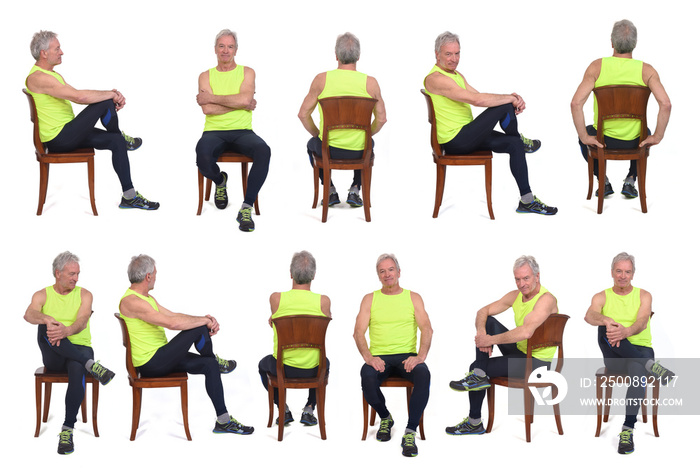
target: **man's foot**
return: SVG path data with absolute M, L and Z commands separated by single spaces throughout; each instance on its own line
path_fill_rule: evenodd
M 465 418 L 463 421 L 455 426 L 449 426 L 445 428 L 446 433 L 452 435 L 480 435 L 486 432 L 482 422 L 476 425 L 473 425 L 468 422 L 468 418 Z
M 381 442 L 385 442 L 391 440 L 391 429 L 394 424 L 393 417 L 392 419 L 391 415 L 385 419 L 381 419 L 380 425 L 378 430 L 376 434 L 376 439 Z
M 418 450 L 415 444 L 415 432 L 410 432 L 403 435 L 401 443 L 402 451 L 403 456 L 410 457 L 414 457 L 418 455 Z
M 235 360 L 226 360 L 222 358 L 215 354 L 219 367 L 219 372 L 222 374 L 227 374 L 231 372 L 236 368 L 237 364 Z
M 135 198 L 131 199 L 127 199 L 122 196 L 121 202 L 118 208 L 127 209 L 133 209 L 154 210 L 158 209 L 160 205 L 158 202 L 152 202 L 145 198 L 138 192 Z
M 127 149 L 128 151 L 132 151 L 138 149 L 142 144 L 143 139 L 136 137 L 131 137 L 122 132 L 122 135 L 127 144 Z
M 300 423 L 301 423 L 307 426 L 314 426 L 318 424 L 318 419 L 314 416 L 313 412 L 308 412 L 304 411 L 301 416 Z
M 676 376 L 674 372 L 664 367 L 658 362 L 654 362 L 650 370 L 650 372 L 660 380 L 661 385 L 665 386 L 668 385 L 671 380 Z
M 534 213 L 544 215 L 555 215 L 559 210 L 555 207 L 551 207 L 546 205 L 541 201 L 540 201 L 536 196 L 532 203 L 526 204 L 520 201 L 516 212 L 521 213 Z
M 462 391 L 478 391 L 489 388 L 491 385 L 487 376 L 477 376 L 472 369 L 463 379 L 456 381 L 452 381 L 448 384 L 453 390 Z
M 243 208 L 239 210 L 236 220 L 239 224 L 239 230 L 246 232 L 251 232 L 255 230 L 255 225 L 252 219 L 252 208 L 248 207 L 249 208 Z
M 638 192 L 633 183 L 624 183 L 623 186 L 621 193 L 626 197 L 631 199 L 632 198 L 637 198 L 638 196 Z
M 72 430 L 62 430 L 59 435 L 59 440 L 57 453 L 62 455 L 66 455 L 70 454 L 74 452 L 73 434 Z
M 523 136 L 523 134 L 520 134 L 520 137 L 523 143 L 525 152 L 528 153 L 533 153 L 538 150 L 541 146 L 541 141 L 539 140 L 535 140 L 529 139 Z
M 284 422 L 285 426 L 293 422 L 294 420 L 292 413 L 288 410 L 285 410 L 285 415 Z M 276 425 L 279 425 L 279 417 L 278 417 L 275 422 Z
M 352 207 L 361 207 L 363 206 L 363 202 L 359 194 L 355 192 L 349 192 L 346 202 Z
M 331 207 L 340 203 L 340 201 L 339 196 L 337 192 L 331 192 L 329 195 L 329 201 L 328 206 Z M 321 206 L 323 206 L 323 200 L 321 200 Z
M 249 426 L 245 426 L 240 423 L 234 418 L 231 415 L 229 422 L 223 423 L 216 421 L 215 426 L 213 430 L 214 433 L 232 433 L 244 435 L 248 435 L 254 433 L 254 427 Z
M 227 183 L 227 179 L 228 177 L 226 172 L 222 172 L 223 177 L 223 181 L 221 185 L 216 185 L 215 196 L 215 204 L 218 209 L 225 209 L 228 203 L 227 188 L 226 189 Z
M 605 184 L 604 191 L 604 196 L 606 197 L 613 194 L 615 192 L 614 191 L 610 182 L 606 182 Z M 599 193 L 598 189 L 597 191 L 596 189 L 595 196 L 598 197 Z M 624 186 L 623 188 L 623 194 L 624 192 Z
M 633 431 L 625 428 L 619 435 L 618 454 L 629 454 L 634 452 Z
M 115 375 L 115 373 L 103 366 L 98 362 L 94 362 L 91 368 L 90 374 L 99 381 L 101 385 L 106 385 L 112 380 Z

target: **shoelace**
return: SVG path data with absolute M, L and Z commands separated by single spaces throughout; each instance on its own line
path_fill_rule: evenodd
M 71 441 L 72 432 L 67 430 L 64 430 L 60 432 L 59 437 L 59 443 L 64 444 L 69 444 Z
M 222 199 L 226 198 L 226 187 L 224 186 L 216 186 L 216 190 L 215 199 Z
M 229 364 L 228 360 L 226 360 L 216 355 L 217 363 L 218 361 L 219 366 L 225 369 L 227 369 L 229 368 Z
M 103 367 L 98 363 L 100 362 L 95 362 L 92 367 L 92 372 L 96 374 L 99 377 L 103 376 L 106 373 L 107 369 Z
M 521 134 L 520 133 L 521 140 L 524 144 L 528 146 L 532 146 L 533 144 L 533 140 L 525 137 Z
M 240 209 L 241 215 L 241 220 L 245 221 L 249 221 L 252 220 L 251 215 L 251 210 L 250 208 Z
M 133 146 L 135 142 L 135 140 L 131 137 L 123 132 L 122 131 L 122 135 L 125 141 L 131 145 Z
M 379 429 L 377 430 L 381 432 L 386 432 L 390 430 L 390 424 L 391 420 L 389 419 L 383 419 L 385 420 L 381 420 Z
M 403 437 L 405 446 L 412 447 L 415 445 L 415 434 L 414 434 L 408 433 L 410 434 L 405 434 Z
M 621 443 L 626 444 L 630 444 L 631 442 L 631 437 L 632 433 L 628 430 L 623 430 L 619 435 Z

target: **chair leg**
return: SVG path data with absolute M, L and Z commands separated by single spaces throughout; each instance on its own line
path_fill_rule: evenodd
M 322 216 L 322 221 L 324 224 L 327 220 L 330 191 L 331 175 L 331 169 L 325 170 L 323 190 L 323 200 L 322 205 L 323 203 Z
M 646 192 L 646 180 L 647 158 L 646 156 L 642 156 L 638 161 L 638 176 L 639 190 L 639 195 L 642 211 L 643 213 L 647 213 Z
M 607 423 L 609 419 L 610 406 L 610 402 L 612 395 L 612 391 L 613 389 L 611 384 L 607 384 L 606 388 L 604 390 L 605 401 L 604 406 L 604 411 L 603 422 Z M 609 377 L 606 383 L 610 383 Z
M 488 422 L 486 430 L 486 433 L 490 433 L 492 429 L 494 421 L 495 413 L 495 386 L 490 386 L 492 387 L 487 388 L 487 400 L 489 416 Z
M 533 404 L 534 400 L 528 388 L 523 389 L 524 397 L 525 419 L 526 442 L 530 443 L 531 439 L 531 425 L 533 421 Z
M 142 395 L 142 388 L 133 387 L 133 399 L 132 422 L 132 426 L 130 438 L 131 441 L 135 440 L 136 434 L 139 424 L 141 407 Z
M 51 396 L 52 388 L 52 383 L 46 381 L 45 385 L 44 402 L 44 409 L 42 421 L 45 423 L 47 422 L 50 405 Z
M 212 182 L 209 178 L 208 180 L 207 178 L 206 183 L 205 200 L 208 201 L 210 200 L 212 184 Z
M 37 419 L 35 432 L 34 437 L 38 437 L 40 432 L 42 413 L 41 409 L 42 405 L 42 384 L 40 379 L 36 376 L 35 383 L 35 387 L 36 409 L 36 419 Z
M 561 420 L 560 411 L 560 407 L 558 403 L 553 406 L 555 421 L 559 435 L 563 435 L 563 428 Z M 558 390 L 556 386 L 552 386 L 552 394 L 554 400 L 558 395 Z
M 363 404 L 363 432 L 361 440 L 366 440 L 368 430 L 369 420 L 369 406 L 363 394 L 362 398 Z
M 436 190 L 435 203 L 433 215 L 433 218 L 437 218 L 440 206 L 441 206 L 444 190 L 445 181 L 446 175 L 446 165 L 437 164 Z
M 37 215 L 42 215 L 43 207 L 46 199 L 49 173 L 49 163 L 43 163 L 39 162 L 40 170 L 39 196 Z
M 602 215 L 603 209 L 603 203 L 605 195 L 606 164 L 607 163 L 603 155 L 598 161 L 599 165 L 599 175 L 598 182 L 599 180 L 598 199 L 598 206 L 597 213 Z M 602 154 L 601 150 L 598 152 Z
M 192 440 L 189 428 L 188 415 L 188 392 L 187 381 L 183 381 L 180 387 L 181 393 L 181 405 L 182 409 L 183 419 L 184 428 L 187 440 L 190 441 Z
M 602 423 L 603 406 L 601 404 L 603 397 L 602 378 L 597 376 L 596 379 L 596 402 L 597 420 L 597 424 L 596 428 L 595 437 L 599 437 Z
M 99 382 L 92 382 L 92 417 L 93 429 L 95 437 L 99 437 L 99 434 L 97 422 L 97 417 L 99 397 Z
M 653 397 L 656 401 L 652 408 L 652 418 L 654 433 L 655 437 L 659 437 L 658 425 L 657 420 L 658 409 L 658 405 L 660 386 L 659 382 L 655 382 L 653 389 Z
M 587 196 L 587 200 L 591 200 L 593 193 L 594 171 L 594 159 L 591 155 L 590 150 L 588 153 L 588 157 L 587 161 L 588 165 L 588 179 L 589 183 Z
M 327 440 L 325 422 L 325 399 L 326 389 L 325 385 L 321 385 L 320 387 L 316 389 L 317 395 L 317 403 L 318 419 L 321 437 L 322 440 Z
M 96 207 L 95 198 L 94 168 L 94 158 L 90 158 L 87 162 L 88 181 L 89 191 L 90 200 L 92 209 L 94 215 L 97 216 L 98 214 Z
M 371 222 L 370 209 L 370 189 L 371 183 L 366 169 L 362 169 L 362 181 L 363 179 L 362 191 L 364 202 L 364 211 L 366 222 Z
M 269 417 L 267 426 L 269 429 L 272 425 L 273 418 L 274 414 L 274 389 L 268 382 L 268 393 L 269 413 Z
M 280 387 L 278 389 L 278 442 L 283 440 L 286 412 L 286 388 Z
M 204 176 L 198 170 L 198 193 L 199 197 L 197 215 L 201 215 L 203 205 L 204 193 Z
M 647 409 L 646 402 L 644 402 L 643 402 L 641 407 L 642 417 L 642 421 L 643 423 L 647 423 Z M 647 395 L 647 389 L 645 386 L 644 391 L 644 400 L 646 401 Z
M 489 213 L 490 219 L 493 220 L 495 219 L 492 205 L 492 163 L 490 159 L 485 162 L 485 182 L 487 201 L 487 205 Z
M 319 191 L 319 179 L 320 181 L 319 173 L 319 169 L 318 167 L 314 165 L 313 167 L 314 181 L 314 197 L 312 207 L 314 209 L 317 207 Z

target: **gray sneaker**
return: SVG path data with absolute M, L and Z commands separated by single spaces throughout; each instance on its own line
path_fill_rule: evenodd
M 452 435 L 480 435 L 486 432 L 482 422 L 476 425 L 473 425 L 468 422 L 468 418 L 465 418 L 463 421 L 455 426 L 449 426 L 445 428 L 446 433 Z
M 491 386 L 488 376 L 479 376 L 475 374 L 473 370 L 465 375 L 466 376 L 460 380 L 450 382 L 449 385 L 453 390 L 462 391 L 478 391 L 486 389 Z

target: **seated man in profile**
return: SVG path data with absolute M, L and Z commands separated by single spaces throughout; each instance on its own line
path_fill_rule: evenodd
M 408 421 L 401 443 L 403 456 L 416 457 L 418 451 L 415 441 L 416 430 L 428 401 L 431 375 L 425 361 L 431 346 L 433 330 L 421 296 L 415 292 L 403 289 L 399 284 L 400 267 L 394 254 L 381 254 L 376 265 L 377 274 L 382 285 L 381 289 L 366 295 L 362 300 L 354 331 L 354 338 L 359 351 L 365 362 L 361 370 L 362 391 L 365 398 L 380 417 L 380 426 L 376 435 L 377 441 L 384 442 L 391 440 L 391 431 L 394 421 L 387 407 L 380 386 L 389 376 L 397 375 L 411 381 L 414 385 L 409 405 Z M 418 328 L 421 332 L 419 349 L 416 350 Z M 370 345 L 364 336 L 369 328 Z
M 604 140 L 605 146 L 611 149 L 636 149 L 637 147 L 650 146 L 660 143 L 663 138 L 670 117 L 671 103 L 655 69 L 650 65 L 631 57 L 637 41 L 637 30 L 634 24 L 628 20 L 621 20 L 614 24 L 611 36 L 613 55 L 593 61 L 585 72 L 584 77 L 571 102 L 571 110 L 575 127 L 579 138 L 579 143 L 584 159 L 588 160 L 588 146 L 604 147 L 596 140 L 598 116 L 597 102 L 594 97 L 594 116 L 593 125 L 586 126 L 583 107 L 594 88 L 609 85 L 631 85 L 648 86 L 659 105 L 656 128 L 654 134 L 650 134 L 643 142 L 639 143 L 641 128 L 639 120 L 625 119 L 606 120 Z M 629 170 L 622 187 L 622 194 L 629 198 L 634 198 L 639 195 L 635 185 L 637 174 L 637 160 L 631 160 Z M 615 190 L 605 175 L 605 196 L 613 194 Z M 598 177 L 598 161 L 594 160 L 594 175 Z
M 338 36 L 335 49 L 338 65 L 337 69 L 321 73 L 314 78 L 309 91 L 302 104 L 298 115 L 304 127 L 312 136 L 307 145 L 310 160 L 313 165 L 313 154 L 321 156 L 322 152 L 321 131 L 323 127 L 323 118 L 321 110 L 320 127 L 316 126 L 311 116 L 318 103 L 319 99 L 338 96 L 350 96 L 369 97 L 377 99 L 374 111 L 374 119 L 371 126 L 372 135 L 378 133 L 386 122 L 386 112 L 377 79 L 357 71 L 357 63 L 360 57 L 360 44 L 358 38 L 349 32 Z M 329 148 L 332 159 L 361 159 L 366 137 L 361 130 L 334 130 L 329 133 Z M 361 170 L 355 170 L 352 184 L 346 202 L 352 207 L 361 207 L 363 202 L 359 195 L 361 184 Z M 341 203 L 335 187 L 331 181 L 330 195 L 328 205 L 332 206 Z M 323 170 L 320 170 L 320 180 L 323 185 Z
M 491 386 L 488 378 L 493 377 L 524 376 L 527 357 L 527 342 L 534 332 L 550 315 L 558 312 L 557 300 L 548 290 L 541 285 L 539 265 L 533 256 L 522 256 L 515 261 L 513 272 L 517 289 L 509 292 L 500 299 L 480 309 L 476 316 L 476 358 L 465 378 L 450 382 L 450 387 L 455 390 L 469 392 L 469 415 L 459 424 L 446 428 L 446 432 L 452 435 L 481 434 L 485 433 L 481 417 L 481 408 L 486 394 L 485 390 Z M 544 366 L 549 367 L 557 347 L 546 347 L 533 350 L 532 364 L 534 369 Z M 513 309 L 516 328 L 509 330 L 494 317 L 509 309 Z M 494 344 L 498 346 L 502 356 L 492 356 Z
M 605 366 L 612 371 L 626 373 L 632 381 L 628 388 L 626 396 L 626 415 L 619 438 L 618 453 L 627 454 L 634 452 L 633 431 L 640 405 L 644 396 L 646 383 L 643 379 L 648 375 L 656 376 L 661 384 L 667 384 L 675 374 L 654 360 L 654 351 L 651 344 L 651 330 L 649 325 L 652 299 L 650 292 L 631 286 L 635 271 L 635 258 L 624 252 L 614 256 L 611 267 L 611 273 L 614 283 L 613 287 L 596 294 L 593 298 L 585 317 L 586 322 L 598 327 L 598 344 L 603 355 Z
M 272 320 L 282 317 L 292 315 L 313 315 L 331 317 L 330 300 L 327 296 L 311 292 L 310 287 L 316 272 L 316 260 L 308 251 L 302 251 L 294 254 L 290 267 L 290 273 L 292 281 L 292 290 L 285 292 L 273 292 L 270 297 L 271 315 L 269 323 L 273 330 L 273 354 L 267 356 L 261 360 L 258 367 L 263 386 L 268 389 L 267 375 L 277 376 L 276 364 L 278 355 L 277 350 L 277 332 Z M 286 350 L 284 358 L 285 376 L 295 378 L 316 377 L 319 364 L 319 354 L 317 349 L 294 348 Z M 309 426 L 319 423 L 313 413 L 316 406 L 316 389 L 309 389 L 308 399 L 301 415 L 300 423 Z M 293 422 L 293 415 L 285 404 L 284 424 Z M 274 389 L 274 403 L 278 406 L 278 390 Z

